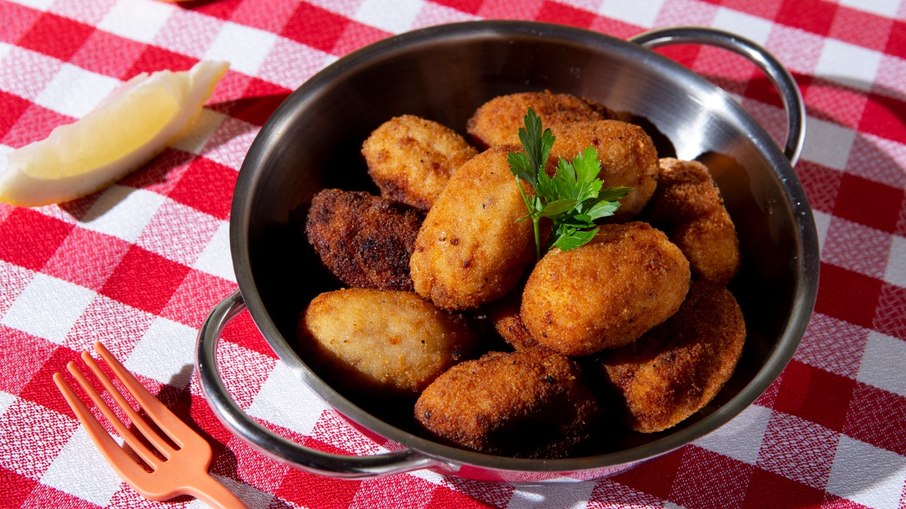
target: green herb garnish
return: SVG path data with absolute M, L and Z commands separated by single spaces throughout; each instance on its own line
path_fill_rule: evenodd
M 541 120 L 530 107 L 524 118 L 525 126 L 517 131 L 524 151 L 518 153 L 508 152 L 508 163 L 519 184 L 519 179 L 529 183 L 535 191 L 534 196 L 527 195 L 520 184 L 518 187 L 529 213 L 520 220 L 531 219 L 533 223 L 537 260 L 542 256 L 539 225 L 541 218 L 549 218 L 553 223 L 551 238 L 548 247 L 556 247 L 564 251 L 580 247 L 593 239 L 598 230 L 595 220 L 612 215 L 620 206 L 619 200 L 630 192 L 630 187 L 616 187 L 603 189 L 603 182 L 598 176 L 602 165 L 594 146 L 589 146 L 571 161 L 559 157 L 554 177 L 549 177 L 545 169 L 555 138 L 549 129 L 543 129 Z

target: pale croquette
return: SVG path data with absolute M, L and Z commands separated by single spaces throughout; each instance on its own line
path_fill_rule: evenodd
M 312 356 L 312 361 L 322 366 L 332 379 L 353 391 L 376 394 L 416 395 L 446 369 L 469 356 L 476 348 L 479 339 L 463 317 L 440 310 L 411 292 L 389 291 L 370 289 L 343 289 L 320 294 L 310 302 L 300 321 L 301 350 Z
M 425 210 L 429 209 L 446 184 L 451 174 L 465 162 L 477 154 L 477 150 L 468 144 L 464 138 L 451 129 L 436 122 L 412 115 L 402 115 L 391 119 L 375 129 L 362 145 L 362 152 L 368 167 L 368 173 L 379 188 L 382 196 Z

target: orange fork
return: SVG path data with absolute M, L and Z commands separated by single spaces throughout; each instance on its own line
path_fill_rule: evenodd
M 212 457 L 212 450 L 208 442 L 173 413 L 138 382 L 101 343 L 96 342 L 95 350 L 135 400 L 148 419 L 156 425 L 156 429 L 131 406 L 87 351 L 80 354 L 83 360 L 133 425 L 132 429 L 128 428 L 100 396 L 72 361 L 66 367 L 77 382 L 141 462 L 119 445 L 78 397 L 60 373 L 54 373 L 53 379 L 71 408 L 99 449 L 117 473 L 139 493 L 149 500 L 165 500 L 181 495 L 190 495 L 220 509 L 245 508 L 243 502 L 209 474 L 208 470 Z

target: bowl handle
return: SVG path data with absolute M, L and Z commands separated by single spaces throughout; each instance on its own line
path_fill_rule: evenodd
M 765 73 L 779 93 L 786 111 L 788 123 L 787 136 L 783 152 L 793 167 L 799 159 L 805 138 L 805 111 L 804 102 L 795 80 L 783 65 L 764 48 L 752 41 L 732 33 L 707 27 L 669 27 L 645 32 L 629 38 L 629 41 L 650 49 L 665 45 L 686 43 L 711 45 L 732 51 L 748 59 Z
M 196 369 L 199 375 L 202 391 L 209 405 L 222 424 L 233 433 L 242 438 L 259 451 L 276 460 L 306 471 L 335 478 L 362 479 L 410 471 L 424 468 L 442 466 L 441 462 L 408 449 L 368 456 L 350 456 L 327 453 L 303 446 L 279 436 L 259 424 L 243 412 L 224 386 L 216 360 L 218 341 L 227 323 L 246 307 L 239 291 L 235 291 L 216 306 L 205 321 L 198 335 L 196 350 Z

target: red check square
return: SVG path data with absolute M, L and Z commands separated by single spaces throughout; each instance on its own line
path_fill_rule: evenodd
M 73 122 L 73 118 L 53 111 L 36 104 L 31 104 L 25 111 L 21 113 L 16 121 L 0 139 L 0 143 L 18 148 L 47 137 L 53 129 L 60 125 Z
M 100 291 L 105 295 L 136 308 L 155 314 L 159 314 L 191 269 L 134 245 L 125 255 Z
M 0 225 L 0 236 L 3 240 L 0 244 L 0 258 L 20 266 L 34 270 L 40 270 L 73 230 L 74 226 L 55 218 L 48 217 L 32 209 L 19 208 L 14 210 Z
M 839 6 L 822 0 L 785 0 L 776 15 L 775 22 L 798 28 L 821 35 L 826 35 L 829 31 Z
M 857 383 L 854 389 L 852 399 L 849 405 L 850 411 L 846 413 L 846 421 L 842 431 L 847 435 L 862 441 L 894 452 L 902 456 L 906 456 L 906 412 L 906 399 L 902 396 L 865 384 Z
M 228 219 L 233 192 L 238 175 L 237 171 L 203 157 L 197 157 L 189 166 L 169 195 L 174 200 L 221 219 Z
M 282 480 L 280 487 L 276 490 L 275 495 L 299 507 L 323 507 L 327 509 L 345 509 L 352 506 L 357 493 L 363 481 L 352 481 L 338 482 L 330 478 L 294 469 L 290 469 Z
M 545 1 L 542 5 L 536 17 L 537 21 L 562 24 L 572 26 L 584 28 L 590 27 L 595 18 L 594 14 L 588 11 L 559 3 L 550 1 Z
M 196 59 L 171 51 L 155 46 L 144 46 L 143 50 L 123 77 L 128 79 L 143 72 L 150 73 L 164 69 L 168 69 L 177 71 L 191 68 L 197 61 Z
M 895 20 L 889 34 L 885 50 L 886 53 L 896 56 L 900 58 L 906 59 L 906 20 Z
M 826 314 L 834 318 L 845 320 L 857 325 L 868 328 L 872 326 L 876 308 L 882 285 L 882 281 L 827 263 L 821 263 L 820 270 L 820 287 L 815 308 L 815 312 Z
M 316 6 L 301 2 L 281 31 L 281 35 L 325 52 L 331 52 L 344 31 L 347 24 L 351 22 L 349 19 Z M 318 30 L 312 30 L 313 26 L 317 26 Z
M 849 405 L 856 382 L 850 378 L 834 374 L 793 360 L 789 363 L 784 372 L 775 406 L 776 410 L 807 419 L 835 431 L 842 430 L 846 414 L 845 410 Z
M 746 509 L 760 509 L 770 507 L 796 507 L 800 508 L 819 507 L 824 499 L 824 492 L 801 483 L 759 468 L 755 468 L 742 507 Z
M 434 3 L 445 6 L 467 13 L 476 14 L 484 2 L 484 0 L 435 0 Z
M 613 480 L 637 490 L 651 494 L 662 499 L 669 499 L 671 485 L 675 482 L 679 471 L 684 461 L 684 456 L 694 447 L 689 446 L 647 462 L 642 463 L 627 471 L 614 476 Z
M 745 497 L 749 480 L 755 467 L 728 457 L 694 446 L 688 446 L 685 451 L 678 475 L 674 481 L 668 499 L 676 502 L 688 508 L 723 507 L 739 507 Z
M 262 126 L 280 104 L 291 94 L 291 90 L 257 78 L 251 78 L 242 95 L 243 99 L 231 103 L 228 112 L 231 116 L 258 126 Z
M 27 100 L 15 95 L 0 91 L 0 109 L 3 113 L 0 117 L 0 139 L 3 139 L 7 132 L 18 122 L 20 118 L 28 108 L 31 103 Z
M 904 188 L 898 188 L 850 174 L 844 174 L 841 184 L 847 193 L 839 195 L 833 211 L 834 215 L 886 232 L 894 232 L 904 203 Z
M 65 364 L 78 359 L 78 353 L 66 347 L 55 347 L 49 356 L 45 351 L 46 360 L 19 392 L 21 398 L 34 402 L 59 414 L 72 417 L 73 413 L 52 379 L 54 373 L 66 373 L 67 379 L 69 375 Z
M 858 126 L 859 130 L 892 140 L 902 144 L 906 143 L 906 124 L 902 123 L 906 115 L 906 102 L 889 96 L 870 93 Z
M 56 58 L 66 62 L 84 43 L 91 35 L 95 29 L 89 25 L 64 17 L 49 13 L 45 13 L 16 44 Z
M 38 482 L 2 467 L 0 467 L 0 482 L 4 487 L 4 504 L 8 504 L 8 507 L 26 507 L 25 503 L 29 498 L 32 492 L 40 486 Z

